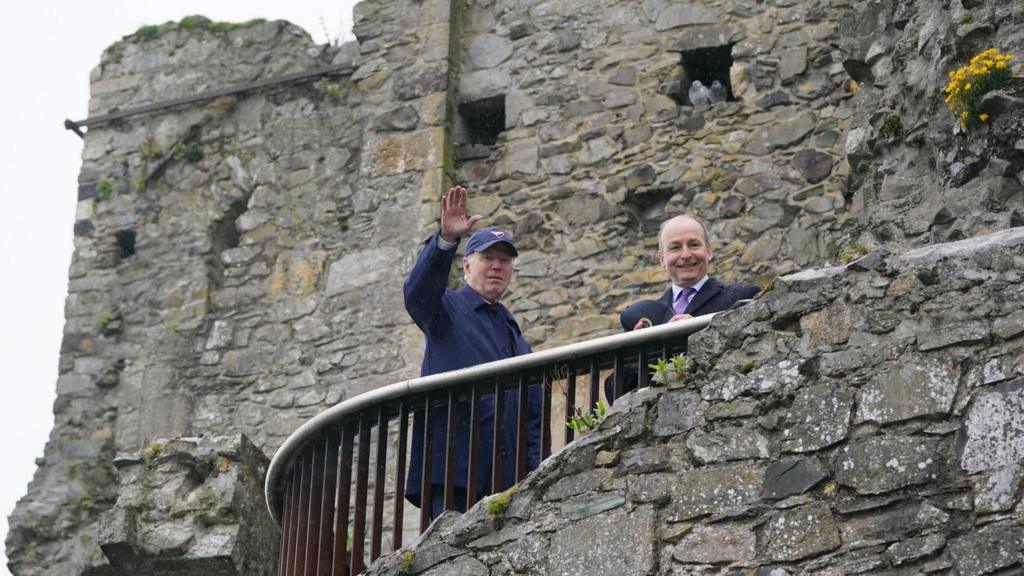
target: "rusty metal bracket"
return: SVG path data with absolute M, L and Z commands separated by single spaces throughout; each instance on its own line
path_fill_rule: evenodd
M 261 90 L 283 84 L 298 83 L 326 76 L 350 76 L 355 69 L 348 63 L 318 68 L 253 82 L 238 86 L 216 89 L 191 96 L 172 99 L 87 118 L 79 121 L 64 120 L 64 128 L 74 132 L 84 139 L 83 127 L 93 127 L 134 116 L 157 112 L 208 101 L 227 96 L 233 96 Z

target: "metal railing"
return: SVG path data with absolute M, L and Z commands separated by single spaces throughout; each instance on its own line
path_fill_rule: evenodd
M 509 395 L 524 407 L 530 386 L 542 386 L 541 459 L 551 455 L 552 428 L 564 431 L 564 444 L 573 441 L 574 432 L 563 424 L 576 412 L 577 397 L 585 392 L 587 408 L 593 408 L 601 396 L 602 371 L 613 370 L 614 397 L 622 394 L 627 375 L 635 371 L 640 388 L 649 385 L 648 363 L 657 357 L 667 357 L 685 350 L 686 336 L 707 326 L 713 314 L 638 331 L 604 337 L 446 373 L 412 379 L 367 392 L 328 409 L 302 425 L 280 446 L 268 469 L 265 491 L 269 512 L 282 529 L 278 568 L 280 576 L 357 574 L 366 568 L 367 543 L 371 562 L 381 555 L 385 521 L 385 485 L 392 479 L 391 549 L 402 548 L 409 420 L 411 414 L 428 410 L 431 415 L 442 409 L 447 413 L 444 495 L 434 495 L 431 483 L 432 418 L 423 418 L 424 434 L 418 531 L 423 532 L 429 524 L 433 497 L 442 497 L 445 510 L 455 509 L 453 454 L 457 406 L 469 408 L 469 446 L 465 508 L 477 502 L 480 442 L 480 405 L 483 398 L 492 394 L 495 405 L 491 479 L 487 493 L 499 491 L 503 453 L 503 403 Z M 515 425 L 515 481 L 527 475 L 525 461 L 527 433 L 526 410 L 518 410 Z M 367 533 L 371 446 L 374 452 L 371 530 Z M 564 392 L 564 410 L 553 415 L 552 389 Z M 397 454 L 389 461 L 388 444 L 393 443 Z M 589 386 L 576 390 L 585 379 Z

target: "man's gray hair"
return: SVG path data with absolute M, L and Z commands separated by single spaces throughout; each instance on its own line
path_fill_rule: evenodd
M 662 222 L 659 228 L 658 243 L 658 247 L 659 251 L 664 250 L 664 243 L 663 234 L 665 229 L 670 223 L 683 220 L 691 220 L 697 222 L 700 226 L 702 230 L 705 245 L 710 246 L 710 243 L 707 228 L 704 222 L 700 219 L 694 216 L 686 214 L 681 214 L 668 219 Z

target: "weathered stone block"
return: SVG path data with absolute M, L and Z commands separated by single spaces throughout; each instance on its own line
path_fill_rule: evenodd
M 832 468 L 836 479 L 839 483 L 854 488 L 859 494 L 878 494 L 906 486 L 925 483 L 937 477 L 942 462 L 937 450 L 938 443 L 935 439 L 904 436 L 875 436 L 860 440 L 853 441 L 837 452 Z
M 958 369 L 934 359 L 920 359 L 916 361 L 905 357 L 898 364 L 878 374 L 858 391 L 858 421 L 874 421 L 885 424 L 927 415 L 948 413 L 956 393 L 960 374 Z
M 1024 562 L 1024 528 L 1018 522 L 1008 521 L 988 525 L 972 533 L 951 540 L 948 547 L 960 576 L 979 576 L 1006 567 Z
M 826 384 L 801 389 L 786 416 L 786 425 L 783 431 L 782 450 L 792 452 L 808 452 L 826 447 L 846 438 L 849 428 L 849 420 L 853 405 L 853 394 L 850 390 Z
M 685 563 L 712 564 L 754 561 L 756 554 L 756 536 L 751 526 L 746 524 L 722 524 L 708 526 L 697 525 L 676 544 L 672 555 L 675 560 Z
M 676 521 L 711 514 L 745 509 L 758 501 L 764 480 L 764 469 L 741 464 L 713 468 L 709 467 L 678 472 L 678 478 L 673 488 L 671 517 Z
M 767 542 L 767 551 L 771 559 L 782 561 L 794 561 L 835 549 L 841 545 L 840 535 L 831 512 L 827 505 L 820 503 L 811 504 L 779 512 L 769 521 L 766 534 Z
M 727 461 L 765 458 L 769 457 L 769 447 L 768 440 L 759 431 L 746 428 L 734 427 L 720 429 L 710 432 L 695 431 L 687 439 L 686 444 L 699 463 L 711 463 Z
M 657 416 L 655 420 L 653 434 L 659 437 L 670 436 L 688 431 L 696 426 L 700 420 L 699 410 L 701 403 L 700 395 L 692 390 L 681 389 L 667 392 L 659 399 L 657 407 Z
M 644 505 L 630 511 L 622 508 L 572 524 L 558 531 L 551 537 L 548 561 L 548 574 L 555 576 L 575 576 L 581 574 L 592 576 L 620 576 L 624 574 L 647 574 L 652 570 L 654 563 L 655 514 L 652 506 Z M 600 546 L 592 545 L 599 542 Z
M 1024 458 L 1024 380 L 1016 380 L 996 386 L 996 390 L 978 396 L 967 415 L 966 419 L 957 436 L 957 445 L 961 468 L 971 473 L 1020 463 Z
M 776 499 L 781 499 L 802 493 L 816 485 L 827 476 L 827 472 L 817 461 L 808 459 L 791 459 L 772 463 L 766 470 L 763 493 L 763 498 Z
M 276 572 L 278 531 L 262 502 L 263 482 L 268 462 L 265 456 L 243 436 L 184 438 L 150 443 L 139 456 L 119 459 L 120 489 L 117 503 L 101 517 L 99 542 L 114 574 L 151 574 L 155 576 L 189 573 L 232 575 L 270 575 Z

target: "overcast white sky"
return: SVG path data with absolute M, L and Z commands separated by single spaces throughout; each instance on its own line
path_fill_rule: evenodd
M 0 38 L 0 119 L 0 350 L 0 380 L 3 384 L 0 406 L 0 516 L 0 543 L 7 537 L 7 518 L 35 471 L 34 459 L 41 456 L 53 419 L 52 414 L 72 239 L 82 141 L 62 126 L 64 118 L 79 120 L 87 116 L 89 75 L 106 46 L 141 27 L 199 13 L 214 20 L 243 21 L 255 18 L 284 19 L 304 27 L 318 42 L 351 38 L 352 0 L 234 0 L 177 0 L 173 2 L 36 0 L 29 2 L 7 1 L 0 8 L 0 22 L 6 24 Z M 8 575 L 4 553 L 0 575 Z

